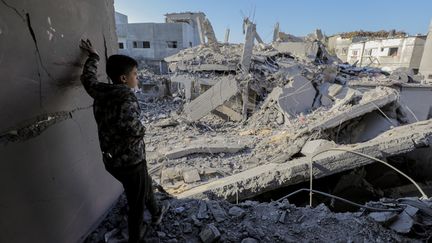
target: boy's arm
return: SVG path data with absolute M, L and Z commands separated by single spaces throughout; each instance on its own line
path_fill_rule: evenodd
M 97 91 L 98 83 L 99 83 L 97 79 L 97 66 L 100 59 L 97 53 L 90 53 L 88 58 L 84 66 L 83 72 L 81 76 L 81 81 L 85 89 L 90 96 L 94 98 L 96 97 L 98 92 Z
M 137 101 L 135 97 L 126 98 L 120 108 L 120 121 L 119 119 L 120 126 L 125 134 L 125 135 L 135 137 L 144 137 L 145 131 L 145 126 L 141 123 L 140 118 L 140 109 L 138 105 Z M 132 96 L 135 94 L 131 93 L 130 95 Z

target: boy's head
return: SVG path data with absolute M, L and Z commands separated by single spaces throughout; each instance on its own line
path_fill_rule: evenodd
M 123 55 L 113 55 L 108 58 L 106 65 L 106 70 L 107 74 L 114 84 L 125 84 L 131 88 L 135 88 L 138 84 L 137 75 L 137 69 L 138 63 L 133 58 Z

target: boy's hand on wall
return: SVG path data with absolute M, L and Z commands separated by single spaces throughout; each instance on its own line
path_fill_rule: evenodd
M 90 54 L 98 54 L 94 47 L 92 45 L 91 41 L 89 39 L 85 40 L 81 39 L 80 48 L 85 51 L 86 51 Z

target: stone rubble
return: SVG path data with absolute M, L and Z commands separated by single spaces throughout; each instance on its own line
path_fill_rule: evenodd
M 356 241 L 403 241 L 408 239 L 394 232 L 407 234 L 420 222 L 413 218 L 422 211 L 411 205 L 398 214 L 393 212 L 332 213 L 323 205 L 313 208 L 298 208 L 288 203 L 261 203 L 244 200 L 269 190 L 309 180 L 309 159 L 316 153 L 329 148 L 346 148 L 384 159 L 430 145 L 432 133 L 427 130 L 432 125 L 430 121 L 413 123 L 406 105 L 401 103 L 402 87 L 432 88 L 416 81 L 412 74 L 399 69 L 391 74 L 375 68 L 344 64 L 328 53 L 323 42 L 325 38 L 319 30 L 305 38 L 300 38 L 275 30 L 274 42 L 270 44 L 261 43 L 255 24 L 244 19 L 245 44 L 218 43 L 215 39 L 209 44 L 186 49 L 165 59 L 170 71 L 169 75 L 157 75 L 144 70 L 140 72 L 141 89 L 136 92 L 142 108 L 142 120 L 147 128 L 145 139 L 149 172 L 156 183 L 177 199 L 171 199 L 173 206 L 160 229 L 152 233 L 163 242 L 212 242 L 218 241 L 239 242 Z M 346 170 L 350 170 L 375 162 L 356 157 L 349 153 L 337 152 L 316 157 L 321 169 L 313 172 L 315 177 L 324 177 Z M 120 237 L 121 233 L 111 230 L 124 227 L 123 219 L 117 217 L 115 225 L 103 223 L 93 236 L 98 239 L 108 231 L 110 238 Z M 124 198 L 118 203 L 124 207 Z M 229 204 L 237 201 L 244 201 L 235 205 Z M 208 29 L 208 34 L 212 35 L 212 29 Z M 202 201 L 190 197 L 207 199 Z

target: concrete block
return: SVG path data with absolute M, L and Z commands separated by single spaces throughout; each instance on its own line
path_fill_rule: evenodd
M 241 200 L 252 197 L 259 194 L 285 186 L 297 184 L 309 180 L 309 167 L 310 161 L 309 157 L 304 157 L 292 160 L 285 163 L 270 163 L 253 168 L 194 188 L 177 195 L 178 198 L 187 198 L 192 197 L 199 198 L 226 199 L 230 201 Z M 404 154 L 417 149 L 419 145 L 428 146 L 432 137 L 432 120 L 425 121 L 398 127 L 384 133 L 368 142 L 342 147 L 347 149 L 364 153 L 374 157 L 381 158 L 383 154 L 390 155 L 395 155 Z M 320 178 L 344 171 L 370 164 L 376 162 L 367 158 L 353 155 L 352 153 L 339 151 L 331 151 L 317 156 L 314 160 L 314 165 L 313 174 L 314 178 Z M 242 187 L 242 191 L 237 189 Z
M 335 115 L 308 125 L 309 131 L 313 131 L 322 129 L 326 129 L 335 127 L 346 121 L 359 117 L 384 106 L 391 103 L 396 101 L 398 98 L 398 92 L 395 90 L 387 88 L 383 88 L 386 92 L 380 96 L 371 98 L 363 101 L 363 100 L 358 104 L 353 106 L 347 110 L 343 112 L 339 112 L 339 114 Z
M 230 208 L 228 214 L 234 217 L 240 217 L 244 215 L 245 215 L 245 210 L 242 209 L 242 208 L 235 206 L 234 206 Z
M 212 112 L 216 115 L 228 121 L 241 121 L 243 117 L 242 116 L 241 114 L 235 111 L 229 107 L 224 105 L 218 107 Z
M 239 90 L 237 86 L 237 81 L 232 79 L 223 79 L 211 88 L 189 103 L 184 106 L 184 112 L 189 120 L 194 121 L 198 120 L 205 116 L 218 107 L 224 104 L 228 100 L 235 95 L 239 93 Z
M 161 152 L 163 156 L 169 159 L 174 159 L 179 158 L 193 154 L 201 153 L 204 154 L 229 153 L 234 153 L 238 152 L 242 150 L 246 147 L 244 144 L 236 144 L 226 142 L 228 143 L 219 143 L 215 144 L 207 143 L 195 143 L 183 148 L 175 148 L 169 151 Z
M 212 213 L 217 223 L 224 221 L 227 217 L 227 215 L 225 211 L 220 205 L 217 201 L 209 201 L 207 204 L 208 207 Z
M 191 183 L 196 182 L 201 180 L 199 173 L 197 169 L 191 169 L 193 170 L 184 171 L 183 174 L 183 179 L 185 183 Z
M 405 209 L 401 212 L 393 223 L 389 225 L 389 227 L 399 233 L 409 233 L 414 224 L 415 215 L 416 215 L 419 209 L 409 205 L 407 205 Z
M 200 233 L 199 235 L 202 242 L 207 243 L 212 243 L 216 242 L 220 239 L 221 235 L 219 231 L 214 224 L 207 224 Z
M 319 140 L 313 140 L 306 142 L 301 151 L 302 154 L 307 156 L 308 155 L 312 155 L 318 152 L 329 148 L 333 148 L 337 146 L 336 145 L 333 141 L 330 141 L 322 139 L 317 139 Z
M 289 84 L 283 88 L 281 93 L 278 99 L 278 104 L 281 110 L 286 114 L 290 116 L 295 116 L 301 113 L 305 113 L 311 109 L 315 98 L 316 92 L 312 84 L 309 80 L 302 76 L 295 76 Z

